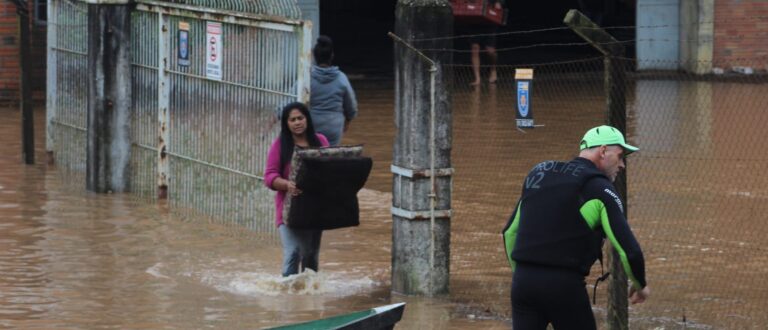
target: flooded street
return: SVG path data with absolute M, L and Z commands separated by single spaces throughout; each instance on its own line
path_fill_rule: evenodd
M 758 329 L 768 321 L 762 311 L 768 309 L 768 287 L 761 280 L 768 266 L 764 245 L 768 230 L 762 223 L 768 208 L 768 176 L 760 174 L 768 162 L 768 155 L 761 138 L 768 116 L 763 108 L 768 102 L 768 88 L 761 77 L 742 79 L 749 83 L 696 81 L 684 75 L 666 79 L 657 79 L 631 81 L 627 87 L 628 139 L 642 150 L 628 159 L 629 220 L 646 254 L 647 277 L 654 294 L 647 304 L 630 306 L 630 322 L 633 328 L 646 329 Z M 511 312 L 509 296 L 511 273 L 505 259 L 499 232 L 506 222 L 520 193 L 522 179 L 533 165 L 547 159 L 569 159 L 577 155 L 577 144 L 586 130 L 605 121 L 602 77 L 600 72 L 536 76 L 531 103 L 538 128 L 522 131 L 515 129 L 513 80 L 502 80 L 499 84 L 468 88 L 469 75 L 456 75 L 453 97 L 453 176 L 451 252 L 451 298 L 463 315 L 486 315 L 494 318 L 509 319 Z M 391 190 L 390 164 L 393 127 L 391 87 L 381 84 L 356 84 L 361 105 L 361 113 L 344 142 L 351 144 L 363 143 L 376 163 L 367 187 L 382 191 Z M 604 319 L 608 293 L 605 286 L 600 286 L 593 308 L 600 328 Z M 590 292 L 595 279 L 600 273 L 600 266 L 596 263 L 587 281 Z M 513 76 L 512 72 L 501 70 L 502 76 Z
M 358 228 L 331 231 L 324 235 L 321 259 L 321 273 L 303 274 L 286 280 L 278 276 L 282 250 L 274 240 L 199 219 L 180 219 L 163 204 L 152 204 L 128 194 L 92 194 L 59 175 L 55 168 L 44 165 L 44 114 L 39 110 L 36 115 L 37 165 L 22 165 L 20 154 L 20 114 L 15 110 L 4 108 L 0 112 L 0 221 L 0 327 L 32 329 L 85 329 L 102 328 L 131 329 L 262 328 L 315 319 L 396 302 L 406 301 L 408 306 L 398 329 L 506 329 L 505 323 L 461 314 L 451 300 L 417 298 L 393 295 L 389 291 L 390 239 L 391 217 L 389 213 L 390 194 L 367 189 L 360 193 L 361 209 L 366 218 Z
M 364 144 L 375 165 L 365 189 L 360 192 L 361 226 L 330 231 L 323 234 L 319 273 L 306 273 L 285 279 L 278 276 L 282 251 L 276 239 L 201 218 L 182 216 L 163 202 L 152 203 L 130 194 L 96 194 L 85 192 L 82 183 L 60 174 L 54 166 L 44 165 L 44 111 L 36 109 L 37 165 L 21 165 L 20 114 L 16 109 L 0 108 L 0 327 L 32 329 L 137 329 L 262 328 L 315 319 L 397 302 L 408 302 L 398 329 L 510 329 L 509 289 L 512 274 L 505 260 L 500 233 L 519 195 L 522 178 L 533 165 L 542 160 L 572 158 L 584 130 L 602 123 L 604 102 L 600 74 L 537 78 L 532 104 L 539 128 L 523 132 L 514 128 L 512 81 L 475 88 L 458 86 L 454 92 L 454 131 L 452 161 L 454 167 L 450 297 L 436 298 L 408 297 L 390 293 L 392 148 L 394 132 L 392 81 L 354 81 L 361 111 L 342 143 Z M 745 95 L 767 97 L 764 85 L 651 81 L 636 83 L 628 94 L 630 139 L 644 151 L 629 159 L 629 219 L 646 253 L 648 280 L 655 293 L 646 304 L 630 307 L 631 327 L 642 329 L 748 329 L 764 324 L 768 288 L 762 283 L 768 264 L 766 260 L 764 214 L 768 213 L 768 178 L 760 173 L 768 158 L 759 138 L 767 120 L 761 100 L 745 102 Z M 599 323 L 604 318 L 607 292 L 601 284 L 594 309 Z M 587 282 L 590 289 L 599 265 Z

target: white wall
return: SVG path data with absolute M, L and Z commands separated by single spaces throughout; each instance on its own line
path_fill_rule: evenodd
M 652 70 L 656 69 L 669 70 L 677 70 L 680 66 L 680 0 L 637 0 L 637 30 L 636 43 L 638 70 Z
M 311 20 L 313 24 L 312 35 L 313 33 L 312 44 L 313 47 L 319 34 L 320 26 L 319 4 L 319 0 L 296 0 L 302 12 L 302 18 L 306 20 Z

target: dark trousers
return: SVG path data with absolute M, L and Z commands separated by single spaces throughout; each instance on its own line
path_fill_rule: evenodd
M 557 268 L 547 267 L 518 263 L 514 273 L 511 294 L 513 313 L 513 330 L 544 330 L 550 322 L 556 330 L 569 329 L 588 330 L 597 328 L 585 285 L 584 276 L 574 271 Z

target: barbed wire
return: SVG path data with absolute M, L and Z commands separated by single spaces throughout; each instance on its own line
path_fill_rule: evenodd
M 605 56 L 598 56 L 596 57 L 590 57 L 556 61 L 545 62 L 529 64 L 481 64 L 480 68 L 487 68 L 494 67 L 502 69 L 509 68 L 516 68 L 524 66 L 540 66 L 557 65 L 589 62 L 594 61 L 603 61 Z M 635 58 L 623 57 L 613 57 L 613 59 L 633 63 L 647 63 L 674 64 L 692 63 L 707 64 L 711 64 L 715 66 L 720 63 L 713 61 L 685 61 L 663 60 L 639 60 Z M 658 72 L 648 72 L 647 74 L 651 77 L 677 76 L 681 73 L 677 71 L 670 71 L 660 75 Z M 761 77 L 763 74 L 756 72 L 752 74 L 740 74 L 734 77 L 742 78 L 751 76 L 756 77 Z M 455 67 L 468 68 L 473 66 L 470 64 L 445 64 L 446 67 Z M 755 61 L 755 59 L 749 59 L 740 58 L 732 60 L 735 62 L 744 61 Z M 691 74 L 690 76 L 694 78 L 700 78 L 703 76 Z M 722 77 L 729 78 L 728 73 L 724 73 Z M 599 70 L 602 70 L 602 66 L 600 66 Z M 758 64 L 763 65 L 762 61 Z M 637 73 L 640 74 L 646 74 L 644 73 Z M 727 64 L 733 66 L 729 63 Z
M 719 61 L 711 60 L 708 61 L 702 60 L 682 61 L 678 60 L 640 60 L 636 58 L 632 58 L 624 56 L 616 56 L 612 58 L 619 60 L 634 61 L 646 63 L 652 62 L 665 63 L 679 63 L 677 64 L 686 63 L 713 64 L 713 65 L 720 64 L 733 65 L 734 62 L 742 62 L 756 61 L 760 60 L 760 62 L 755 64 L 762 66 L 766 65 L 764 60 L 768 60 L 768 55 L 762 55 L 749 58 L 742 57 L 732 58 L 728 58 L 725 64 Z
M 554 47 L 587 46 L 592 44 L 588 42 L 572 42 L 570 43 L 544 43 L 528 45 L 511 47 L 501 48 L 495 49 L 496 52 L 504 52 L 514 50 L 535 48 L 542 47 Z M 473 50 L 467 49 L 420 49 L 421 51 L 438 52 L 470 53 Z M 600 43 L 601 45 L 616 44 L 621 44 L 634 42 L 634 40 L 628 40 L 626 41 L 618 41 L 614 42 Z M 489 52 L 485 49 L 481 49 L 480 52 Z
M 464 35 L 449 36 L 429 38 L 419 38 L 410 40 L 411 42 L 432 41 L 441 40 L 456 39 L 477 37 L 488 36 L 501 36 L 505 35 L 526 34 L 554 31 L 563 30 L 571 30 L 567 27 L 557 27 L 555 28 L 549 28 L 539 29 L 520 31 L 512 31 L 497 33 L 470 34 Z
M 709 38 L 674 39 L 662 38 L 643 38 L 639 39 L 634 39 L 620 40 L 609 42 L 600 42 L 595 44 L 602 45 L 629 44 L 643 42 L 671 42 L 675 43 L 691 41 L 706 42 L 713 42 L 713 40 Z M 584 46 L 593 44 L 589 42 L 566 42 L 564 43 L 542 43 L 527 45 L 499 48 L 494 49 L 495 52 L 503 52 L 524 49 L 547 47 L 561 47 Z M 419 50 L 429 52 L 443 52 L 466 53 L 472 52 L 472 49 L 442 48 L 419 48 Z M 729 41 L 754 40 L 768 40 L 768 35 L 764 36 L 749 36 L 745 35 L 727 38 Z M 479 51 L 485 53 L 490 52 L 486 49 L 482 49 Z
M 655 155 L 649 151 L 646 150 L 642 157 L 644 159 L 669 159 L 674 160 L 697 161 L 707 161 L 730 162 L 768 162 L 768 158 L 755 158 L 733 157 L 701 157 L 691 156 L 669 155 Z
M 558 61 L 542 62 L 541 63 L 505 64 L 490 65 L 488 64 L 480 65 L 480 67 L 512 68 L 522 67 L 539 66 L 557 65 L 579 63 L 594 61 L 601 61 L 605 58 L 602 56 L 593 57 L 576 59 Z M 472 67 L 472 64 L 446 64 L 445 67 Z
M 733 22 L 740 23 L 744 23 L 751 20 L 756 21 L 768 21 L 768 16 L 754 16 L 731 20 L 719 20 L 700 22 L 693 22 L 689 24 L 673 24 L 651 25 L 640 25 L 611 26 L 601 27 L 582 27 L 582 29 L 605 30 L 618 30 L 625 29 L 629 30 L 677 27 L 692 26 L 696 25 L 721 23 L 729 23 Z M 527 34 L 567 30 L 573 30 L 569 27 L 554 27 L 550 28 L 544 28 L 528 30 L 520 30 L 495 33 L 467 34 L 427 38 L 417 38 L 409 41 L 413 42 L 432 41 L 469 38 L 491 36 L 501 36 Z

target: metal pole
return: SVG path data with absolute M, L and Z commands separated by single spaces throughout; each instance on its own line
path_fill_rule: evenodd
M 31 71 L 30 54 L 30 25 L 28 5 L 26 1 L 14 1 L 17 7 L 17 12 L 19 19 L 19 33 L 20 47 L 19 56 L 21 73 L 20 76 L 20 90 L 21 98 L 20 103 L 21 111 L 22 133 L 22 159 L 25 164 L 34 164 L 34 116 L 32 104 L 30 72 Z
M 170 174 L 169 155 L 170 131 L 170 112 L 169 108 L 170 104 L 170 80 L 168 72 L 170 57 L 169 52 L 170 46 L 169 18 L 160 11 L 157 15 L 158 19 L 158 54 L 159 58 L 158 65 L 158 140 L 158 147 L 157 190 L 159 199 L 166 199 L 168 195 L 168 185 Z
M 622 265 L 617 250 L 610 248 L 609 260 L 611 275 L 609 282 L 609 300 L 607 317 L 609 328 L 613 330 L 620 329 L 629 329 L 628 318 L 628 279 Z M 618 129 L 626 135 L 626 111 L 624 71 L 617 59 L 612 56 L 606 56 L 604 61 L 605 65 L 605 89 L 607 97 L 606 104 L 607 111 L 606 116 L 606 123 Z M 628 211 L 629 207 L 626 201 L 627 192 L 626 169 L 618 174 L 614 185 L 625 206 L 624 210 L 625 216 L 629 218 Z
M 46 154 L 48 164 L 54 164 L 54 121 L 57 115 L 56 108 L 58 95 L 57 76 L 57 58 L 58 52 L 56 48 L 58 47 L 58 12 L 57 8 L 59 5 L 58 0 L 48 0 L 47 13 L 48 22 L 47 29 L 47 48 L 46 102 Z
M 435 212 L 437 197 L 435 190 L 436 186 L 435 179 L 435 151 L 436 147 L 435 138 L 435 124 L 436 120 L 435 111 L 435 84 L 437 69 L 434 63 L 430 68 L 430 173 L 433 175 L 430 175 L 430 233 L 431 237 L 430 242 L 430 269 L 434 269 L 435 249 Z M 431 278 L 429 282 L 431 286 L 434 281 Z

